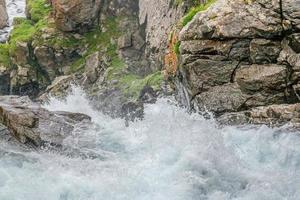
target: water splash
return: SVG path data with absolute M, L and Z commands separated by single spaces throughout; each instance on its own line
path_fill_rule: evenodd
M 90 150 L 102 156 L 106 159 L 85 159 L 48 152 L 21 152 L 9 146 L 0 145 L 0 152 L 9 152 L 0 157 L 0 199 L 11 200 L 21 199 L 70 200 L 200 200 L 298 200 L 300 196 L 300 148 L 300 134 L 284 132 L 280 129 L 271 129 L 264 126 L 260 127 L 246 127 L 242 128 L 232 127 L 219 128 L 213 120 L 207 120 L 196 114 L 188 114 L 185 110 L 178 107 L 171 99 L 161 99 L 155 104 L 145 106 L 145 120 L 131 123 L 129 127 L 125 127 L 123 120 L 111 118 L 93 110 L 81 89 L 75 87 L 73 91 L 64 102 L 51 97 L 50 104 L 44 106 L 51 110 L 63 110 L 89 114 L 97 125 L 82 132 L 73 134 L 66 142 Z

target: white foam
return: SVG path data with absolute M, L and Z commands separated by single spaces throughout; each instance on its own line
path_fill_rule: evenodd
M 205 200 L 298 200 L 300 196 L 300 136 L 294 133 L 284 133 L 279 129 L 271 129 L 264 126 L 239 128 L 233 127 L 218 128 L 213 120 L 205 120 L 202 116 L 195 114 L 190 115 L 182 109 L 177 107 L 171 100 L 161 99 L 155 104 L 145 106 L 145 120 L 131 123 L 129 127 L 125 127 L 123 120 L 110 118 L 92 109 L 82 90 L 75 88 L 72 94 L 67 97 L 66 102 L 51 98 L 50 104 L 45 107 L 51 110 L 61 110 L 86 113 L 92 116 L 93 121 L 99 125 L 82 132 L 73 134 L 66 142 L 75 146 L 103 155 L 103 159 L 86 159 L 70 157 L 49 152 L 33 153 L 27 153 L 21 152 L 0 157 L 0 199 L 11 200 L 25 199 L 62 200 Z M 0 145 L 0 152 L 6 150 L 11 148 Z

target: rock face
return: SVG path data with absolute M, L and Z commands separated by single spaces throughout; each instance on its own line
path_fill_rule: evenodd
M 58 28 L 64 31 L 78 31 L 82 32 L 92 27 L 98 19 L 101 4 L 101 0 L 75 0 L 71 1 L 67 0 L 52 0 L 52 4 L 54 9 L 55 21 Z
M 8 15 L 7 14 L 6 9 L 6 5 L 5 0 L 0 0 L 0 29 L 5 28 L 3 27 L 7 26 Z
M 231 118 L 255 123 L 266 122 L 274 120 L 278 115 L 286 120 L 293 118 L 289 115 L 283 114 L 293 109 L 299 105 L 289 106 L 285 104 L 299 102 L 299 80 L 300 61 L 299 24 L 300 0 L 274 1 L 258 0 L 254 1 L 234 0 L 219 0 L 205 11 L 199 13 L 180 31 L 180 69 L 178 79 L 186 88 L 192 105 L 202 110 L 207 109 L 219 116 L 229 112 L 238 114 L 230 114 Z M 264 113 L 279 113 L 276 117 Z M 291 111 L 296 118 L 296 111 Z M 272 107 L 273 104 L 284 104 L 276 106 Z M 248 116 L 247 120 L 240 116 Z M 260 119 L 263 114 L 266 119 Z
M 6 126 L 11 134 L 16 138 L 23 144 L 30 144 L 39 147 L 46 144 L 53 145 L 62 145 L 63 139 L 70 135 L 73 130 L 75 126 L 82 122 L 89 122 L 91 118 L 85 115 L 76 113 L 58 112 L 51 112 L 45 109 L 41 108 L 41 106 L 37 104 L 32 102 L 28 97 L 10 96 L 2 96 L 0 99 L 0 123 Z

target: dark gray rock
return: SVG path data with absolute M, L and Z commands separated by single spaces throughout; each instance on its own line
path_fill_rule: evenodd
M 237 84 L 226 84 L 221 86 L 216 86 L 210 89 L 206 92 L 204 92 L 200 94 L 195 97 L 194 102 L 199 109 L 203 111 L 208 111 L 212 112 L 216 114 L 221 114 L 225 112 L 232 112 L 239 111 L 244 109 L 243 107 L 246 101 L 248 100 L 249 96 L 245 94 L 244 95 Z
M 269 40 L 263 39 L 253 39 L 250 44 L 250 52 L 251 62 L 254 63 L 260 64 L 271 63 L 276 63 L 277 61 L 277 59 L 281 51 L 281 46 L 280 41 Z

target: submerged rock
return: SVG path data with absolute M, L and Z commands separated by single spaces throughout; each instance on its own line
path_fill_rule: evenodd
M 2 96 L 0 99 L 0 123 L 6 126 L 11 134 L 19 141 L 24 144 L 30 144 L 35 146 L 40 147 L 46 144 L 56 145 L 60 146 L 65 138 L 71 134 L 73 130 L 76 125 L 82 122 L 90 122 L 90 117 L 86 115 L 77 113 L 59 112 L 51 112 L 41 107 L 40 105 L 33 102 L 27 97 L 11 96 Z

